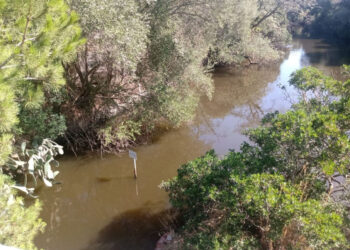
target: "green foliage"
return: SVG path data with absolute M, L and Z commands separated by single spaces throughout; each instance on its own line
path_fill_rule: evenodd
M 258 63 L 275 60 L 281 57 L 281 52 L 276 48 L 284 45 L 289 41 L 290 36 L 287 30 L 287 23 L 284 8 L 284 1 L 266 0 L 261 1 L 251 0 L 247 1 L 228 0 L 224 1 L 220 1 L 219 4 L 213 3 L 215 10 L 216 23 L 215 27 L 215 35 L 213 43 L 213 47 L 218 49 L 218 62 L 235 63 L 240 63 L 246 59 L 253 63 Z
M 147 47 L 149 28 L 146 14 L 139 11 L 138 1 L 105 0 L 101 1 L 75 0 L 68 1 L 71 8 L 81 16 L 80 22 L 84 35 L 88 38 L 84 49 L 79 52 L 77 60 L 71 63 L 65 64 L 65 70 L 67 82 L 65 104 L 66 109 L 62 110 L 67 122 L 67 134 L 72 144 L 77 150 L 94 149 L 114 148 L 119 151 L 119 145 L 128 145 L 129 141 L 135 140 L 134 126 L 129 126 L 132 122 L 139 125 L 140 121 L 133 118 L 133 107 L 135 102 L 139 101 L 140 91 L 136 88 L 139 86 L 136 74 L 137 66 L 145 56 Z M 130 127 L 130 131 L 125 130 Z
M 69 61 L 74 59 L 75 48 L 84 42 L 80 37 L 81 32 L 77 23 L 78 19 L 76 13 L 69 11 L 68 7 L 63 0 L 52 0 L 48 1 L 44 0 L 12 0 L 2 1 L 0 12 L 1 12 L 0 25 L 0 100 L 0 132 L 1 142 L 5 144 L 12 144 L 9 134 L 14 134 L 14 128 L 17 122 L 18 107 L 29 110 L 36 109 L 40 109 L 45 99 L 44 93 L 52 90 L 56 90 L 64 84 L 62 61 Z M 7 149 L 1 152 L 0 164 L 4 162 L 9 149 L 6 145 L 1 145 L 1 149 Z
M 243 146 L 243 153 L 255 156 L 255 160 L 251 165 L 252 169 L 257 164 L 266 171 L 281 173 L 291 180 L 298 182 L 302 181 L 310 194 L 305 195 L 316 195 L 321 182 L 332 180 L 332 175 L 336 172 L 346 175 L 349 171 L 350 153 L 350 144 L 347 132 L 349 128 L 349 81 L 340 82 L 324 75 L 319 70 L 312 68 L 305 68 L 292 75 L 291 84 L 297 88 L 300 94 L 299 103 L 295 104 L 292 109 L 284 114 L 270 114 L 263 119 L 263 126 L 247 132 L 251 141 L 255 142 L 258 147 Z
M 16 194 L 15 190 L 11 187 L 13 184 L 6 175 L 0 174 L 0 206 L 1 210 L 0 217 L 0 244 L 8 246 L 17 247 L 21 249 L 36 249 L 33 243 L 33 240 L 37 233 L 44 231 L 45 224 L 42 220 L 38 218 L 41 210 L 41 203 L 37 200 L 30 207 L 25 207 L 23 203 L 23 199 Z
M 323 38 L 345 45 L 349 44 L 350 38 L 350 34 L 349 30 L 350 24 L 348 16 L 350 12 L 350 5 L 348 0 L 319 0 L 299 1 L 290 1 L 288 8 L 288 18 L 290 22 L 290 28 L 293 34 L 308 36 L 308 37 Z
M 11 153 L 12 149 L 11 143 L 13 137 L 11 134 L 13 127 L 17 122 L 17 116 L 18 108 L 16 104 L 13 100 L 14 100 L 14 96 L 13 92 L 10 87 L 0 82 L 0 166 L 6 162 L 7 156 Z M 1 78 L 1 73 L 0 76 Z
M 350 13 L 350 6 L 349 1 L 345 0 L 336 1 L 328 0 L 324 0 L 322 1 L 317 1 L 317 5 L 316 5 L 311 13 L 312 18 L 313 16 L 313 21 L 306 25 L 305 31 L 316 37 L 324 37 L 328 39 L 343 43 L 345 45 L 349 44 L 350 38 L 350 34 L 349 30 L 350 24 L 348 17 Z
M 63 147 L 52 141 L 48 139 L 43 139 L 42 144 L 32 149 L 27 148 L 26 142 L 22 143 L 16 154 L 12 154 L 7 163 L 3 166 L 1 170 L 6 173 L 13 176 L 20 174 L 24 177 L 24 184 L 13 186 L 21 191 L 31 196 L 33 193 L 37 184 L 37 178 L 40 178 L 44 183 L 47 187 L 52 187 L 55 178 L 59 173 L 59 171 L 52 171 L 52 165 L 58 168 L 59 164 L 54 158 L 58 155 L 63 155 Z M 33 180 L 34 187 L 28 188 L 28 176 L 30 176 Z
M 127 70 L 134 71 L 140 59 L 145 54 L 148 31 L 148 24 L 143 20 L 147 17 L 138 11 L 137 1 L 107 0 L 98 1 L 82 0 L 70 0 L 70 5 L 80 16 L 80 23 L 90 46 L 94 51 L 94 56 L 99 55 L 103 64 L 107 57 L 112 57 L 119 65 Z M 98 63 L 98 58 L 96 58 L 94 64 Z
M 149 39 L 149 63 L 151 72 L 143 72 L 143 75 L 153 74 L 153 83 L 150 84 L 145 82 L 145 87 L 149 92 L 151 98 L 145 103 L 156 116 L 156 119 L 162 118 L 169 122 L 171 125 L 178 126 L 192 118 L 198 104 L 200 94 L 206 94 L 211 96 L 212 90 L 212 81 L 201 65 L 201 61 L 205 56 L 207 45 L 203 45 L 200 41 L 196 41 L 191 44 L 187 33 L 187 29 L 191 28 L 194 24 L 198 23 L 198 19 L 191 20 L 185 15 L 171 11 L 175 8 L 183 8 L 183 2 L 167 1 L 157 1 L 151 10 L 151 29 Z M 190 1 L 189 6 L 196 8 L 196 3 Z M 196 37 L 200 40 L 204 37 Z
M 98 131 L 98 135 L 99 139 L 104 147 L 107 147 L 116 143 L 125 144 L 129 141 L 131 141 L 136 140 L 136 136 L 141 134 L 141 130 L 140 128 L 141 124 L 136 122 L 135 122 L 131 120 L 126 120 L 128 121 L 123 121 L 116 126 L 114 121 L 112 125 L 108 126 L 105 128 L 101 129 Z
M 194 93 L 188 89 L 178 89 L 159 84 L 160 85 L 153 86 L 151 91 L 152 95 L 150 100 L 147 100 L 146 107 L 150 108 L 152 113 L 151 117 L 158 119 L 162 118 L 166 121 L 172 126 L 176 127 L 180 126 L 184 122 L 192 120 L 195 111 L 197 107 L 198 101 L 199 96 Z
M 144 2 L 124 1 L 103 1 L 96 3 L 89 1 L 74 0 L 69 3 L 81 16 L 83 29 L 88 37 L 87 45 L 75 63 L 66 66 L 69 113 L 66 115 L 70 137 L 75 137 L 74 141 L 83 141 L 91 148 L 109 147 L 119 145 L 126 145 L 125 140 L 132 142 L 136 140 L 138 135 L 150 132 L 160 122 L 164 122 L 174 126 L 178 126 L 191 119 L 201 94 L 212 94 L 212 82 L 210 77 L 201 66 L 202 60 L 205 56 L 205 49 L 190 45 L 190 37 L 181 33 L 184 19 L 179 20 L 177 16 L 172 16 L 168 7 L 175 3 L 164 1 L 148 1 Z M 133 126 L 125 126 L 124 122 L 137 124 L 137 129 Z
M 291 38 L 287 29 L 286 8 L 284 1 L 260 0 L 239 1 L 235 0 L 212 1 L 182 0 L 134 1 L 117 1 L 105 0 L 97 2 L 85 0 L 69 0 L 70 7 L 79 13 L 84 33 L 88 37 L 88 42 L 76 61 L 65 66 L 68 97 L 66 101 L 68 108 L 64 112 L 68 125 L 68 135 L 77 146 L 93 149 L 107 146 L 105 142 L 112 142 L 118 137 L 114 133 L 124 129 L 119 127 L 122 119 L 141 125 L 141 135 L 148 134 L 159 124 L 166 124 L 166 127 L 179 126 L 193 117 L 201 95 L 211 96 L 213 88 L 210 72 L 216 65 L 230 63 L 259 63 L 277 60 L 283 53 L 281 49 Z M 106 133 L 101 133 L 107 128 L 112 128 Z M 125 131 L 128 135 L 134 133 Z
M 12 130 L 13 126 L 17 121 L 17 111 L 18 113 L 17 107 L 13 102 L 14 98 L 14 95 L 10 87 L 4 84 L 0 84 L 0 94 L 1 92 L 0 99 L 0 133 L 4 133 L 9 132 Z
M 2 18 L 0 22 L 3 30 L 0 41 L 2 54 L 0 56 L 2 80 L 8 84 L 13 83 L 16 87 L 16 91 L 20 95 L 25 106 L 29 107 L 35 107 L 43 101 L 43 91 L 47 88 L 57 88 L 64 84 L 63 71 L 61 64 L 61 60 L 72 60 L 75 52 L 74 48 L 82 43 L 80 36 L 81 32 L 77 24 L 78 18 L 74 12 L 69 12 L 68 7 L 62 0 L 41 1 L 34 1 L 28 0 L 24 1 L 16 0 L 14 1 L 6 1 L 5 8 L 2 9 Z
M 212 150 L 204 156 L 182 166 L 178 171 L 178 176 L 167 183 L 163 183 L 163 187 L 169 192 L 170 200 L 174 207 L 180 209 L 186 223 L 180 234 L 185 238 L 185 249 L 228 249 L 232 247 L 236 249 L 259 248 L 258 246 L 265 248 L 292 247 L 296 248 L 309 247 L 328 249 L 347 246 L 346 239 L 342 231 L 344 224 L 343 218 L 331 204 L 312 199 L 302 201 L 302 191 L 299 186 L 288 183 L 282 175 L 274 174 L 250 174 L 242 163 L 240 153 L 233 152 L 226 156 L 223 160 L 219 160 Z M 302 239 L 299 247 L 290 245 L 289 237 Z M 297 228 L 297 232 L 287 232 L 293 228 Z
M 294 73 L 290 82 L 299 92 L 299 102 L 293 105 L 291 109 L 283 114 L 275 113 L 269 114 L 263 119 L 260 127 L 246 131 L 252 144 L 242 143 L 241 152 L 232 152 L 220 160 L 212 150 L 204 156 L 182 166 L 178 171 L 178 176 L 162 185 L 168 191 L 172 205 L 178 209 L 186 222 L 180 232 L 185 241 L 184 246 L 190 249 L 236 249 L 258 248 L 329 249 L 350 247 L 343 230 L 349 225 L 342 203 L 335 202 L 334 185 L 338 181 L 333 177 L 338 174 L 345 176 L 349 174 L 350 156 L 349 125 L 350 109 L 350 81 L 341 82 L 326 76 L 317 69 L 309 67 Z M 344 183 L 342 193 L 349 189 L 348 183 Z
M 13 138 L 11 134 L 2 134 L 0 138 L 0 165 L 1 165 L 5 164 L 8 158 L 8 157 L 11 153 L 13 148 L 11 143 L 12 139 Z
M 54 113 L 50 107 L 46 108 L 26 109 L 21 110 L 19 115 L 20 119 L 19 126 L 21 130 L 21 133 L 27 137 L 31 140 L 33 144 L 39 144 L 46 138 L 50 138 L 54 140 L 59 136 L 62 136 L 66 130 L 66 124 L 65 117 L 61 114 Z

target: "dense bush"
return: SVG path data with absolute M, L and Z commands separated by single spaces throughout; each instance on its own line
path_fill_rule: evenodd
M 52 92 L 56 92 L 65 82 L 63 75 L 62 61 L 74 60 L 75 48 L 83 42 L 80 37 L 77 14 L 69 11 L 68 7 L 63 0 L 37 1 L 3 0 L 0 3 L 0 11 L 1 15 L 0 22 L 1 29 L 0 40 L 0 143 L 1 155 L 0 162 L 2 166 L 11 150 L 12 140 L 22 132 L 28 132 L 25 125 L 23 129 L 16 127 L 18 120 L 28 124 L 26 113 L 35 111 L 39 116 L 44 112 L 40 107 L 47 101 L 46 94 Z M 32 122 L 30 130 L 26 136 L 32 139 L 31 132 L 36 129 L 36 124 Z M 52 126 L 56 121 L 45 120 L 45 125 Z M 60 132 L 52 131 L 51 136 L 57 137 Z M 38 130 L 35 135 L 43 138 L 42 134 L 38 135 Z M 18 116 L 18 110 L 24 111 Z
M 150 133 L 160 124 L 170 126 L 179 126 L 193 117 L 201 95 L 211 96 L 213 88 L 210 72 L 214 66 L 222 64 L 261 63 L 277 60 L 283 53 L 281 49 L 289 40 L 290 36 L 287 29 L 286 6 L 283 1 L 265 1 L 250 0 L 244 3 L 236 0 L 214 1 L 183 0 L 131 1 L 117 1 L 105 0 L 98 2 L 83 0 L 70 0 L 69 5 L 81 15 L 81 26 L 88 41 L 75 62 L 65 65 L 67 84 L 66 90 L 67 98 L 60 111 L 65 116 L 67 123 L 66 138 L 74 149 L 99 149 L 111 151 L 125 148 L 142 136 Z M 125 122 L 135 124 L 130 131 L 125 131 Z M 122 137 L 116 135 L 125 133 L 130 136 Z
M 200 249 L 257 248 L 269 249 L 290 248 L 303 249 L 309 247 L 316 249 L 329 249 L 350 247 L 345 236 L 348 220 L 342 202 L 335 202 L 334 185 L 340 183 L 334 176 L 339 175 L 345 176 L 349 173 L 350 151 L 350 142 L 348 137 L 350 112 L 350 80 L 340 82 L 324 75 L 316 68 L 306 68 L 295 73 L 290 82 L 300 92 L 300 100 L 285 114 L 268 114 L 264 119 L 261 127 L 247 131 L 251 143 L 244 143 L 240 152 L 232 152 L 220 161 L 212 150 L 204 156 L 182 166 L 178 171 L 178 176 L 169 182 L 163 183 L 163 187 L 168 191 L 172 205 L 180 210 L 186 222 L 180 232 L 184 239 L 184 247 Z M 336 200 L 346 201 L 349 193 L 348 183 L 342 183 L 341 195 Z
M 191 0 L 111 1 L 68 0 L 66 4 L 61 0 L 43 1 L 3 1 L 2 10 L 4 32 L 2 36 L 1 72 L 3 81 L 0 86 L 7 94 L 1 97 L 1 141 L 9 141 L 13 134 L 39 143 L 44 138 L 63 138 L 73 150 L 98 149 L 110 151 L 124 149 L 144 135 L 149 135 L 160 123 L 166 127 L 179 126 L 193 117 L 201 95 L 211 96 L 213 88 L 210 72 L 216 65 L 262 63 L 277 60 L 283 53 L 283 49 L 290 37 L 286 15 L 292 9 L 299 12 L 300 1 L 252 0 L 244 2 L 236 0 Z M 11 150 L 7 144 L 0 145 L 5 156 Z M 76 50 L 84 41 L 80 37 L 81 32 L 86 39 L 86 45 Z M 6 86 L 11 81 L 17 84 L 13 90 Z M 17 67 L 19 61 L 24 64 L 23 68 Z M 27 34 L 36 34 L 31 38 Z M 25 71 L 30 73 L 24 77 Z
M 174 207 L 179 209 L 186 222 L 180 232 L 185 239 L 184 247 L 190 249 L 246 249 L 250 247 L 256 248 L 269 249 L 284 247 L 302 248 L 308 246 L 316 248 L 329 249 L 333 247 L 343 247 L 347 245 L 342 229 L 345 223 L 337 207 L 333 203 L 313 199 L 303 200 L 300 186 L 291 184 L 281 175 L 264 173 L 251 175 L 242 162 L 240 153 L 231 153 L 220 161 L 212 150 L 202 157 L 186 164 L 179 169 L 177 178 L 162 185 L 169 192 L 170 200 Z

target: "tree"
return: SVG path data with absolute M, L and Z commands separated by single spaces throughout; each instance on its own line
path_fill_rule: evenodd
M 81 53 L 77 62 L 66 66 L 68 102 L 69 114 L 65 113 L 69 121 L 67 137 L 70 141 L 75 143 L 78 149 L 85 148 L 106 150 L 115 148 L 119 149 L 130 145 L 140 133 L 146 134 L 161 120 L 176 126 L 192 118 L 199 96 L 193 88 L 198 86 L 202 93 L 206 91 L 205 87 L 211 89 L 211 78 L 203 72 L 201 66 L 201 57 L 195 48 L 183 46 L 183 37 L 176 40 L 175 36 L 180 33 L 174 29 L 177 24 L 167 10 L 161 9 L 165 2 L 161 1 L 157 2 L 153 1 L 138 3 L 131 1 L 102 1 L 97 4 L 90 1 L 70 1 L 70 6 L 82 16 L 82 26 L 88 37 L 85 51 Z
M 37 109 L 45 102 L 46 96 L 53 92 L 57 92 L 64 83 L 62 61 L 68 61 L 73 59 L 75 50 L 83 41 L 80 37 L 81 32 L 77 23 L 78 19 L 77 15 L 73 12 L 69 11 L 68 7 L 63 0 L 52 0 L 48 1 L 44 0 L 35 1 L 31 0 L 1 0 L 0 5 L 1 18 L 0 23 L 2 31 L 0 37 L 0 118 L 1 122 L 0 129 L 1 154 L 0 165 L 6 161 L 6 157 L 11 151 L 11 147 L 13 136 L 17 134 L 15 127 L 19 119 L 24 118 L 17 116 L 19 110 L 33 109 Z
M 349 31 L 350 23 L 347 17 L 350 11 L 350 6 L 348 1 L 344 0 L 335 1 L 331 0 L 313 0 L 311 1 L 290 1 L 288 8 L 288 17 L 291 23 L 292 32 L 296 33 L 299 35 L 304 35 L 319 38 L 323 38 L 345 45 L 350 41 L 350 35 Z
M 312 36 L 322 37 L 340 42 L 345 45 L 350 41 L 350 34 L 349 30 L 350 24 L 349 20 L 347 18 L 350 12 L 350 6 L 349 2 L 345 0 L 337 1 L 325 0 L 327 1 L 319 1 L 317 7 L 314 12 L 313 16 L 315 20 L 307 27 Z
M 212 59 L 213 63 L 220 63 L 239 64 L 246 61 L 249 63 L 261 63 L 274 61 L 280 58 L 283 53 L 280 49 L 286 45 L 290 39 L 290 35 L 287 29 L 288 22 L 286 16 L 284 5 L 284 1 L 272 1 L 266 0 L 262 1 L 252 0 L 247 1 L 225 0 L 226 1 L 212 2 L 215 11 L 214 13 L 216 20 L 214 32 L 214 38 L 211 45 L 212 51 L 216 51 Z
M 347 134 L 350 129 L 349 124 L 349 80 L 344 82 L 338 81 L 326 76 L 317 69 L 309 67 L 296 72 L 291 79 L 291 84 L 296 87 L 299 92 L 300 100 L 292 109 L 284 114 L 269 114 L 263 120 L 263 125 L 259 128 L 250 130 L 248 133 L 250 140 L 256 143 L 257 147 L 243 146 L 243 152 L 248 155 L 254 155 L 256 160 L 250 164 L 253 169 L 257 167 L 266 171 L 282 173 L 286 178 L 302 185 L 306 191 L 305 196 L 318 194 L 318 188 L 325 188 L 324 181 L 329 183 L 329 193 L 333 192 L 331 183 L 334 182 L 333 174 L 338 173 L 344 176 L 349 173 L 349 162 L 350 142 Z
M 211 95 L 213 87 L 210 73 L 216 65 L 232 63 L 258 63 L 276 60 L 283 54 L 281 49 L 289 39 L 285 10 L 283 2 L 251 0 L 247 2 L 232 0 L 211 1 L 207 0 L 174 1 L 118 1 L 104 0 L 97 3 L 86 0 L 70 0 L 69 5 L 80 14 L 82 27 L 88 41 L 74 63 L 64 64 L 67 83 L 66 93 L 68 97 L 60 111 L 68 121 L 67 142 L 75 149 L 97 149 L 109 151 L 122 149 L 132 144 L 142 135 L 148 135 L 159 125 L 167 127 L 179 126 L 193 117 L 201 95 Z
M 126 117 L 125 112 L 131 112 L 132 103 L 140 99 L 140 93 L 136 75 L 137 65 L 145 55 L 149 28 L 146 20 L 147 16 L 139 12 L 139 7 L 136 1 L 119 1 L 105 0 L 97 2 L 85 0 L 70 0 L 69 4 L 72 9 L 78 12 L 81 17 L 80 21 L 84 34 L 88 38 L 84 49 L 79 53 L 76 61 L 65 64 L 65 73 L 67 81 L 66 92 L 67 96 L 64 107 L 61 111 L 68 121 L 68 129 L 66 136 L 72 148 L 80 150 L 88 148 L 92 150 L 100 147 L 99 135 L 106 131 L 109 124 L 116 120 L 113 127 L 119 127 L 126 120 L 121 121 L 114 119 L 117 115 Z
M 18 197 L 15 191 L 11 186 L 14 185 L 7 175 L 0 174 L 0 205 L 1 209 L 0 220 L 0 244 L 8 246 L 17 247 L 23 249 L 36 249 L 33 243 L 33 240 L 36 234 L 44 230 L 45 224 L 42 220 L 38 218 L 41 210 L 41 203 L 37 200 L 35 200 L 34 204 L 27 207 L 24 206 L 22 198 Z

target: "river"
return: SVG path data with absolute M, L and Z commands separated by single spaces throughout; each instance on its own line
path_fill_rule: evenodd
M 41 216 L 47 224 L 45 233 L 39 235 L 35 240 L 37 247 L 49 250 L 108 249 L 153 249 L 162 225 L 158 215 L 153 215 L 170 207 L 166 193 L 158 187 L 161 182 L 175 176 L 179 165 L 202 155 L 213 147 L 220 156 L 232 149 L 239 150 L 240 144 L 247 138 L 241 134 L 245 129 L 257 126 L 262 116 L 268 112 L 278 110 L 282 112 L 289 108 L 294 97 L 294 90 L 287 84 L 291 73 L 307 65 L 313 65 L 336 77 L 340 75 L 340 67 L 349 57 L 340 50 L 318 40 L 294 40 L 291 50 L 279 64 L 268 66 L 257 66 L 236 70 L 220 70 L 214 73 L 215 92 L 211 101 L 203 97 L 199 106 L 196 117 L 193 122 L 179 129 L 169 131 L 158 138 L 150 145 L 141 146 L 134 149 L 137 153 L 138 179 L 133 179 L 133 161 L 125 154 L 104 156 L 102 160 L 98 155 L 89 155 L 78 157 L 67 157 L 62 159 L 58 179 L 62 183 L 51 188 L 40 187 L 38 193 L 43 204 Z M 288 96 L 279 86 L 287 86 Z

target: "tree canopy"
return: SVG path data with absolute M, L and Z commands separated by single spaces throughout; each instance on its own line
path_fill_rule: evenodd
M 0 46 L 1 50 L 0 55 L 0 87 L 2 91 L 0 93 L 0 119 L 1 155 L 0 162 L 1 166 L 6 160 L 6 156 L 10 153 L 11 141 L 14 134 L 20 133 L 20 128 L 15 128 L 19 118 L 26 119 L 26 114 L 18 118 L 19 110 L 37 110 L 45 101 L 45 94 L 54 93 L 65 83 L 61 61 L 69 61 L 74 59 L 74 49 L 84 41 L 80 38 L 81 32 L 77 23 L 78 19 L 77 15 L 73 12 L 69 11 L 68 7 L 63 0 L 41 1 L 21 1 L 17 0 L 13 1 L 8 1 L 2 0 L 0 6 L 1 18 L 0 23 L 1 27 Z
M 43 108 L 49 100 L 53 100 L 65 82 L 62 61 L 67 62 L 74 60 L 76 48 L 84 42 L 78 22 L 78 17 L 76 13 L 71 11 L 64 0 L 0 0 L 0 124 L 0 205 L 1 209 L 0 230 L 0 243 L 25 249 L 34 249 L 35 247 L 32 242 L 35 235 L 44 228 L 44 223 L 38 218 L 41 206 L 39 201 L 35 201 L 33 206 L 25 207 L 22 200 L 14 190 L 13 187 L 28 193 L 26 186 L 27 174 L 31 174 L 35 178 L 40 170 L 42 176 L 47 176 L 48 166 L 37 164 L 40 160 L 43 165 L 48 160 L 41 150 L 34 160 L 33 152 L 29 153 L 22 145 L 23 157 L 26 151 L 29 156 L 33 156 L 27 163 L 19 158 L 20 151 L 13 145 L 19 146 L 24 139 L 39 145 L 45 136 L 56 137 L 64 132 L 62 118 L 53 115 L 50 111 Z M 15 177 L 19 174 L 24 174 L 24 186 L 13 184 L 3 173 L 9 174 Z M 56 125 L 61 123 L 61 128 L 54 129 L 50 122 Z M 53 173 L 51 169 L 49 180 L 53 180 Z M 42 130 L 36 126 L 40 120 Z

